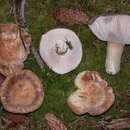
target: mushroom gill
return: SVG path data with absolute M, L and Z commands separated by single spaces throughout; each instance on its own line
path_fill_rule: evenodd
M 80 63 L 82 58 L 82 46 L 80 40 L 76 34 L 72 31 L 68 29 L 62 28 L 55 28 L 57 29 L 53 29 L 46 33 L 42 35 L 40 43 L 39 50 L 41 57 L 48 66 L 51 69 L 55 72 L 59 74 L 64 74 L 69 72 L 77 68 Z

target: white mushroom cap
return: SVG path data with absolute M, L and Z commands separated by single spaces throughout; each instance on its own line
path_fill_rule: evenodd
M 130 28 L 129 30 L 130 24 L 130 15 L 122 14 L 118 14 L 116 15 L 108 15 L 100 16 L 95 19 L 91 20 L 90 24 L 88 25 L 89 27 L 96 36 L 101 40 L 106 41 L 119 43 L 126 44 L 130 44 Z
M 79 39 L 76 34 L 72 31 L 67 29 L 61 28 L 57 28 L 59 29 L 55 29 L 51 30 L 42 36 L 40 43 L 39 51 L 41 56 L 45 62 L 49 67 L 50 68 L 55 72 L 59 74 L 64 74 L 69 72 L 75 69 L 79 64 L 81 60 L 82 56 L 82 48 L 81 43 Z
M 32 71 L 28 70 L 22 70 L 20 71 L 9 75 L 2 84 L 0 91 L 0 94 L 1 102 L 6 111 L 14 113 L 20 113 L 18 114 L 28 113 L 32 112 L 36 110 L 42 105 L 44 98 L 44 93 L 43 86 L 40 80 L 39 79 Z
M 90 22 L 89 27 L 96 36 L 101 40 L 109 42 L 108 43 L 107 48 L 106 65 L 105 63 L 106 71 L 107 73 L 113 75 L 117 74 L 120 70 L 120 66 L 121 58 L 123 51 L 124 45 L 126 44 L 130 44 L 130 15 L 122 14 L 118 14 L 116 15 L 108 15 L 100 16 L 95 19 L 92 19 Z
M 9 24 L 0 24 L 0 73 L 5 74 L 3 75 L 7 76 L 12 73 L 13 73 L 18 70 L 21 70 L 24 66 L 23 62 L 26 60 L 29 53 L 29 48 L 31 44 L 31 37 L 22 27 L 21 29 L 18 25 L 11 23 L 7 23 Z

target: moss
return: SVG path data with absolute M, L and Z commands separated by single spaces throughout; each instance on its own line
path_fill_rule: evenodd
M 40 0 L 36 2 L 35 0 L 28 0 L 27 7 L 27 17 L 29 32 L 31 33 L 33 41 L 33 46 L 38 48 L 41 35 L 49 30 L 53 28 L 59 27 L 63 27 L 71 29 L 75 31 L 81 40 L 83 49 L 83 56 L 81 64 L 73 71 L 67 74 L 63 75 L 58 75 L 53 72 L 45 65 L 45 68 L 41 71 L 37 64 L 35 60 L 31 54 L 25 63 L 25 68 L 30 69 L 36 73 L 44 84 L 45 92 L 45 99 L 43 104 L 41 108 L 35 112 L 31 114 L 33 118 L 37 120 L 41 120 L 46 112 L 53 112 L 57 116 L 67 123 L 70 123 L 78 117 L 70 111 L 66 104 L 67 97 L 69 96 L 71 92 L 75 89 L 74 84 L 74 79 L 78 73 L 84 70 L 95 70 L 99 72 L 103 78 L 107 80 L 109 84 L 113 87 L 114 91 L 121 91 L 129 89 L 130 81 L 130 72 L 129 74 L 130 66 L 130 62 L 122 62 L 121 69 L 120 73 L 115 76 L 111 76 L 106 74 L 104 65 L 105 61 L 106 49 L 106 45 L 104 42 L 97 40 L 90 30 L 89 30 L 87 26 L 74 26 L 70 27 L 59 23 L 53 18 L 53 11 L 59 8 L 65 7 L 68 8 L 77 8 L 82 10 L 91 16 L 98 15 L 108 11 L 113 11 L 117 10 L 119 12 L 126 12 L 130 13 L 130 5 L 127 3 L 122 3 L 122 0 L 108 0 L 110 1 L 102 0 L 96 0 L 96 3 L 92 3 L 95 1 L 87 0 L 56 0 L 58 1 L 50 0 Z M 0 0 L 0 6 L 1 4 L 0 13 L 0 22 L 3 23 L 9 22 L 13 22 L 12 18 L 9 15 L 9 5 L 7 1 Z M 114 117 L 119 117 L 120 113 L 117 109 L 117 104 L 116 102 L 111 109 L 103 115 L 96 117 L 92 117 L 86 114 L 85 119 L 90 121 L 95 120 L 99 120 L 103 116 L 110 115 Z M 118 101 L 121 109 L 128 110 L 130 109 L 130 105 L 126 103 L 125 99 L 117 99 L 117 103 Z M 83 126 L 80 130 L 85 130 L 88 126 Z M 129 52 L 125 52 L 125 55 L 128 55 Z M 123 57 L 123 61 L 128 60 Z M 91 130 L 95 128 L 93 128 L 87 128 Z

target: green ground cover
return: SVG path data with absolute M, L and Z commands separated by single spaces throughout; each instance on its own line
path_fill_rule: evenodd
M 75 88 L 74 83 L 75 78 L 78 73 L 84 70 L 93 70 L 98 71 L 105 80 L 111 85 L 115 92 L 120 91 L 124 91 L 130 88 L 130 58 L 127 57 L 130 55 L 130 47 L 128 46 L 126 47 L 123 55 L 121 67 L 121 71 L 117 75 L 113 76 L 108 75 L 105 71 L 105 67 L 106 45 L 104 42 L 97 40 L 95 36 L 92 33 L 87 26 L 69 26 L 58 23 L 53 17 L 53 13 L 56 9 L 65 7 L 68 8 L 73 8 L 73 9 L 77 8 L 84 11 L 91 16 L 99 15 L 105 12 L 110 11 L 125 12 L 130 13 L 130 5 L 122 0 L 95 0 L 96 2 L 94 5 L 94 0 L 36 0 L 28 0 L 27 5 L 27 9 L 26 16 L 27 14 L 28 27 L 29 31 L 32 36 L 33 44 L 34 47 L 38 48 L 40 40 L 41 35 L 49 30 L 53 28 L 59 27 L 63 27 L 68 28 L 74 30 L 81 40 L 83 48 L 83 57 L 80 65 L 73 71 L 69 73 L 64 75 L 60 75 L 56 74 L 50 70 L 46 65 L 42 71 L 40 69 L 32 55 L 30 55 L 25 63 L 25 68 L 29 69 L 36 73 L 39 77 L 43 83 L 45 87 L 45 99 L 43 104 L 41 108 L 37 111 L 31 114 L 34 120 L 41 120 L 46 112 L 52 112 L 58 117 L 62 120 L 67 123 L 71 123 L 78 117 L 70 111 L 66 104 L 67 98 L 70 94 Z M 96 117 L 89 116 L 87 113 L 84 117 L 87 121 L 98 120 L 105 116 L 110 115 L 114 118 L 118 117 L 121 113 L 117 108 L 117 102 L 119 109 L 129 111 L 130 105 L 124 98 L 117 98 L 115 103 L 111 109 L 103 115 Z M 5 0 L 0 0 L 0 23 L 4 23 L 13 22 L 13 20 L 9 14 L 9 3 Z M 88 129 L 92 130 L 93 129 L 86 126 L 84 126 L 78 129 L 80 130 L 84 130 Z

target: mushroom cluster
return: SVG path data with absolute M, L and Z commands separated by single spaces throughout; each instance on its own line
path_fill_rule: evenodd
M 15 24 L 0 24 L 0 73 L 1 73 L 6 76 L 7 76 L 12 73 L 23 68 L 24 66 L 23 62 L 26 60 L 27 56 L 29 53 L 29 48 L 31 44 L 31 38 L 29 34 L 22 28 Z
M 24 63 L 23 63 L 26 59 L 30 51 L 29 51 L 31 43 L 31 36 L 22 28 L 15 24 L 0 24 L 0 99 L 1 103 L 6 111 L 13 113 L 20 113 L 18 114 L 28 113 L 32 112 L 39 108 L 43 102 L 44 96 L 43 86 L 41 82 L 35 74 L 29 70 L 25 70 L 23 69 L 24 65 Z
M 88 113 L 91 115 L 96 116 L 94 115 L 99 115 L 103 113 L 109 109 L 112 105 L 114 103 L 115 97 L 113 93 L 113 91 L 111 87 L 109 86 L 108 85 L 106 81 L 101 78 L 98 72 L 92 71 L 84 71 L 80 73 L 79 73 L 75 80 L 75 85 L 76 85 L 78 89 L 70 95 L 67 101 L 68 106 L 70 107 L 73 112 L 79 115 L 86 114 L 84 113 Z
M 72 31 L 67 29 L 62 28 L 59 28 L 51 30 L 43 35 L 42 36 L 40 43 L 39 50 L 40 54 L 42 58 L 49 67 L 51 69 L 55 72 L 59 74 L 64 74 L 69 72 L 75 69 L 79 64 L 82 58 L 82 48 L 81 43 L 79 39 L 76 34 Z

